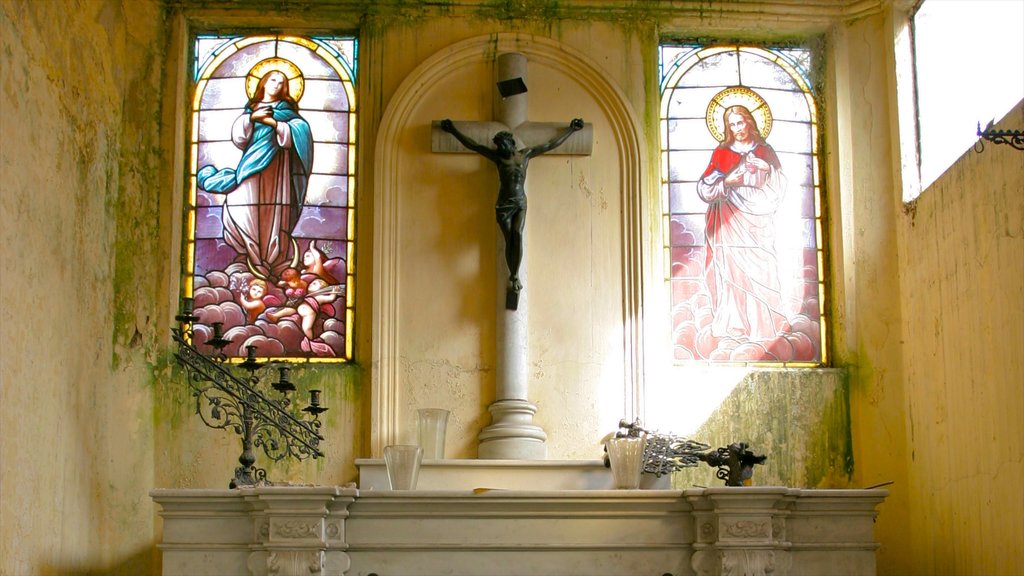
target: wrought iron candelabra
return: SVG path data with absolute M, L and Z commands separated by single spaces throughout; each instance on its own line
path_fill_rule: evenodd
M 747 449 L 749 444 L 738 442 L 701 455 L 700 459 L 712 466 L 717 467 L 716 474 L 717 478 L 724 481 L 726 486 L 745 486 L 753 474 L 753 465 L 762 464 L 768 458 L 764 455 L 756 455 L 751 451 Z
M 266 478 L 266 470 L 255 466 L 255 449 L 262 449 L 265 455 L 275 462 L 291 457 L 300 460 L 324 456 L 318 446 L 324 438 L 320 433 L 319 415 L 328 409 L 321 405 L 321 390 L 310 390 L 309 404 L 299 410 L 292 399 L 296 388 L 288 379 L 289 366 L 277 366 L 278 380 L 270 385 L 279 395 L 275 398 L 268 397 L 262 383 L 270 364 L 257 362 L 255 346 L 248 346 L 246 360 L 233 365 L 223 351 L 232 341 L 223 337 L 221 322 L 212 322 L 213 335 L 204 343 L 216 352 L 212 355 L 204 355 L 194 345 L 193 324 L 200 319 L 193 314 L 193 299 L 184 297 L 181 313 L 175 317 L 180 326 L 172 330 L 172 336 L 177 346 L 175 357 L 186 372 L 186 378 L 196 402 L 196 412 L 208 427 L 229 430 L 241 436 L 242 452 L 238 459 L 239 464 L 229 484 L 230 488 L 270 484 Z M 239 370 L 245 371 L 242 375 L 234 374 Z
M 624 419 L 619 422 L 619 430 L 614 434 L 618 437 L 646 435 L 643 472 L 653 474 L 657 477 L 679 471 L 688 467 L 697 467 L 701 461 L 717 468 L 716 477 L 724 481 L 726 486 L 742 486 L 752 475 L 754 464 L 763 464 L 767 457 L 755 455 L 747 449 L 747 443 L 734 443 L 726 447 L 711 450 L 709 445 L 679 436 L 650 431 L 643 428 L 639 420 L 631 422 Z M 605 454 L 605 465 L 609 466 L 609 460 Z
M 993 127 L 995 122 L 991 120 L 983 131 L 979 121 L 977 131 L 977 135 L 979 139 L 975 144 L 975 151 L 981 153 L 984 149 L 984 144 L 981 140 L 986 140 L 996 144 L 1008 144 L 1015 149 L 1024 151 L 1024 131 L 1018 130 L 997 130 Z

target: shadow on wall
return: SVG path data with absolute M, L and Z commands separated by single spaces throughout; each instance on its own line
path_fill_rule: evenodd
M 714 448 L 722 447 L 735 442 L 747 442 L 754 453 L 767 455 L 767 460 L 763 466 L 756 466 L 752 484 L 762 486 L 782 486 L 802 488 L 852 488 L 853 458 L 847 377 L 846 371 L 839 369 L 782 369 L 756 371 L 748 374 L 691 437 Z M 724 485 L 715 475 L 716 469 L 706 465 L 677 472 L 672 479 L 673 487 L 680 489 L 696 486 L 711 487 Z
M 159 555 L 155 547 L 142 549 L 131 555 L 121 559 L 110 565 L 90 567 L 78 564 L 62 564 L 58 565 L 46 564 L 39 566 L 36 574 L 59 574 L 63 576 L 134 576 L 157 575 L 161 574 Z

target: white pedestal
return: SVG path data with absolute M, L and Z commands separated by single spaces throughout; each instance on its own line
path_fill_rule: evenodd
M 538 408 L 526 400 L 508 399 L 494 402 L 487 408 L 492 416 L 492 424 L 484 428 L 479 434 L 478 459 L 534 460 L 544 460 L 546 456 L 546 434 L 543 429 L 533 423 L 533 417 Z

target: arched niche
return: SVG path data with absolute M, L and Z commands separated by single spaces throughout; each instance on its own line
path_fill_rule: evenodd
M 433 403 L 454 410 L 449 429 L 449 457 L 465 457 L 480 428 L 490 423 L 486 408 L 493 390 L 493 371 L 488 368 L 488 341 L 493 342 L 493 294 L 490 285 L 476 288 L 482 295 L 477 301 L 472 284 L 477 281 L 493 282 L 493 254 L 489 247 L 464 253 L 463 246 L 475 244 L 477 234 L 496 236 L 493 208 L 498 183 L 492 165 L 479 157 L 430 153 L 430 121 L 446 118 L 490 121 L 495 59 L 499 53 L 519 52 L 529 61 L 530 121 L 569 121 L 582 108 L 595 128 L 594 157 L 583 160 L 559 160 L 543 169 L 539 158 L 530 162 L 528 236 L 531 290 L 542 290 L 549 274 L 533 270 L 543 236 L 532 229 L 553 218 L 544 212 L 541 183 L 545 173 L 561 183 L 557 188 L 584 213 L 582 219 L 569 219 L 562 232 L 548 234 L 544 253 L 575 242 L 584 234 L 577 227 L 590 225 L 587 236 L 601 240 L 569 258 L 590 259 L 589 278 L 553 278 L 546 282 L 580 287 L 587 301 L 579 315 L 605 314 L 590 331 L 599 333 L 595 347 L 573 351 L 573 359 L 553 359 L 551 372 L 571 364 L 568 372 L 545 376 L 545 351 L 534 350 L 537 383 L 531 382 L 531 397 L 542 389 L 538 417 L 556 442 L 593 444 L 595 433 L 615 425 L 619 416 L 635 414 L 642 379 L 641 208 L 644 150 L 639 141 L 637 116 L 619 87 L 586 55 L 556 40 L 525 34 L 505 33 L 475 37 L 453 44 L 423 61 L 403 82 L 387 104 L 377 134 L 374 167 L 374 245 L 371 456 L 380 458 L 384 445 L 413 440 L 413 409 Z M 461 339 L 480 342 L 479 359 L 457 352 L 445 349 L 445 344 Z M 538 327 L 540 341 L 558 342 L 559 336 Z M 547 314 L 534 296 L 530 319 Z M 474 208 L 450 208 L 452 203 L 474 202 Z M 556 448 L 548 458 L 566 457 L 566 449 Z M 600 173 L 600 182 L 589 181 L 587 175 Z M 551 377 L 558 378 L 558 386 L 546 385 Z M 468 195 L 471 188 L 481 199 Z

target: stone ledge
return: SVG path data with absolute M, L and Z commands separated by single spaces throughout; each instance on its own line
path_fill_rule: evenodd
M 614 488 L 613 479 L 609 468 L 605 468 L 602 460 L 511 460 L 445 459 L 441 460 L 427 460 L 422 463 L 417 484 L 417 490 L 465 490 L 488 489 L 517 490 L 609 490 Z M 384 459 L 358 459 L 354 462 L 359 470 L 359 489 L 363 491 L 372 490 L 385 491 L 390 490 Z M 660 478 L 645 474 L 641 485 L 642 489 L 666 489 L 670 487 L 670 479 L 667 475 Z

